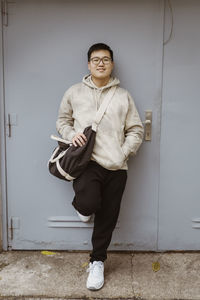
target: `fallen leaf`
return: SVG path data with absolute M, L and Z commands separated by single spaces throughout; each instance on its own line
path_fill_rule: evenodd
M 152 264 L 152 268 L 154 272 L 156 272 L 160 270 L 160 263 L 158 262 L 153 262 Z
M 44 255 L 55 255 L 56 253 L 55 252 L 47 251 L 42 251 L 40 252 Z
M 82 264 L 82 268 L 86 268 L 84 267 L 88 266 L 88 262 L 86 262 Z

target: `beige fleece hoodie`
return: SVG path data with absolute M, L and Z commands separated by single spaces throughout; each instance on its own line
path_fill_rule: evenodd
M 110 87 L 117 85 L 115 93 L 97 129 L 96 138 L 94 147 L 91 159 L 95 161 L 103 167 L 110 170 L 128 169 L 127 161 L 130 155 L 135 155 L 142 142 L 143 138 L 144 129 L 134 102 L 129 92 L 119 86 L 119 79 L 111 77 L 107 85 L 99 88 L 96 86 L 92 80 L 91 75 L 87 75 L 83 77 L 82 82 L 74 85 L 67 90 L 64 95 L 60 105 L 58 116 L 56 123 L 56 129 L 64 139 L 71 141 L 75 134 L 83 132 L 84 128 L 92 124 L 95 118 L 96 112 L 103 101 Z

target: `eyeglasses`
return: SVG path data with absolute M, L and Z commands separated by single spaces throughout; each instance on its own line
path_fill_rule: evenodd
M 110 58 L 105 56 L 105 57 L 100 58 L 98 57 L 94 57 L 89 60 L 92 61 L 93 64 L 98 65 L 102 60 L 103 64 L 111 64 L 109 63 L 113 60 Z

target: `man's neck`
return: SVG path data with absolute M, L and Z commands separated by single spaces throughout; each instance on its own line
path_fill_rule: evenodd
M 110 77 L 110 76 L 106 78 L 100 79 L 96 78 L 92 76 L 92 80 L 94 84 L 98 87 L 102 87 L 106 85 L 107 85 L 108 81 L 109 83 Z

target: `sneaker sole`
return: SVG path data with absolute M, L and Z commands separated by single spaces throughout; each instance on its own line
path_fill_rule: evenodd
M 98 290 L 102 288 L 104 284 L 104 283 L 105 282 L 101 283 L 102 284 L 97 287 L 98 286 L 88 286 L 87 284 L 87 288 L 90 290 Z

